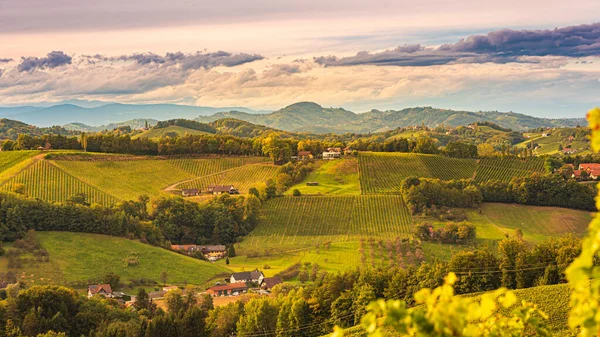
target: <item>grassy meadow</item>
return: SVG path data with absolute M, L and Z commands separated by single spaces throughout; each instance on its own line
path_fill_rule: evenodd
M 358 177 L 358 163 L 356 158 L 350 158 L 344 159 L 324 161 L 316 161 L 315 163 L 317 166 L 303 181 L 291 187 L 285 194 L 290 196 L 293 190 L 298 189 L 304 195 L 322 194 L 325 195 L 360 195 L 360 185 Z M 318 182 L 319 186 L 307 186 L 306 182 Z

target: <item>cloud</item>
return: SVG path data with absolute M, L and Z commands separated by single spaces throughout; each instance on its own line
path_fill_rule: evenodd
M 219 66 L 231 67 L 255 61 L 264 59 L 263 55 L 243 53 L 234 54 L 223 51 L 219 51 L 211 53 L 204 53 L 198 52 L 191 54 L 185 54 L 181 52 L 168 53 L 164 56 L 152 53 L 143 53 L 128 55 L 124 55 L 117 57 L 103 57 L 97 54 L 94 58 L 111 61 L 134 61 L 139 65 L 162 64 L 170 65 L 179 64 L 184 70 L 197 69 L 203 68 L 207 69 Z
M 317 63 L 326 66 L 343 66 L 367 64 L 380 65 L 411 66 L 423 66 L 440 65 L 454 63 L 498 63 L 519 62 L 524 63 L 537 62 L 526 56 L 555 56 L 578 57 L 596 56 L 600 55 L 600 23 L 574 26 L 551 30 L 515 30 L 505 29 L 491 32 L 485 35 L 474 35 L 460 40 L 453 44 L 445 44 L 437 48 L 425 47 L 418 45 L 407 45 L 377 53 L 362 51 L 351 57 L 322 56 L 314 58 Z
M 0 63 L 8 63 L 14 60 L 11 58 L 0 58 Z
M 17 67 L 18 70 L 22 72 L 29 72 L 38 69 L 50 69 L 58 67 L 64 65 L 71 64 L 73 58 L 61 51 L 53 51 L 48 53 L 46 57 L 41 58 L 33 57 L 22 57 L 21 63 Z

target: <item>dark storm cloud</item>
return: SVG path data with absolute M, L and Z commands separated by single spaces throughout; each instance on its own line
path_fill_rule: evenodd
M 0 58 L 0 63 L 7 63 L 13 61 L 13 59 L 11 58 Z
M 486 35 L 474 35 L 460 40 L 456 43 L 443 45 L 438 48 L 425 48 L 419 45 L 407 45 L 377 53 L 371 53 L 363 51 L 352 57 L 321 56 L 314 59 L 317 63 L 327 66 L 343 66 L 367 64 L 378 65 L 413 66 L 426 66 L 453 63 L 483 63 L 532 62 L 521 57 L 530 56 L 559 56 L 576 57 L 595 56 L 600 55 L 600 22 L 595 24 L 574 26 L 551 30 L 513 30 L 507 29 L 491 32 Z
M 158 64 L 166 64 L 170 65 L 179 64 L 184 70 L 197 69 L 203 68 L 207 69 L 219 66 L 231 67 L 263 59 L 262 55 L 242 53 L 234 54 L 223 51 L 207 53 L 197 52 L 193 54 L 185 54 L 181 52 L 168 53 L 164 56 L 152 53 L 145 53 L 129 55 L 124 55 L 117 57 L 104 57 L 97 55 L 93 57 L 109 61 L 134 61 L 141 65 Z
M 37 57 L 22 57 L 21 63 L 17 67 L 18 70 L 22 72 L 27 72 L 32 71 L 38 69 L 55 68 L 64 65 L 71 64 L 73 58 L 61 51 L 53 51 L 48 53 L 46 57 L 39 58 Z

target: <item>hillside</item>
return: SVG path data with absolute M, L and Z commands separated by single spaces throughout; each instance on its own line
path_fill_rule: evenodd
M 42 247 L 48 251 L 50 258 L 50 262 L 37 262 L 27 263 L 19 274 L 20 279 L 24 280 L 29 284 L 67 284 L 80 283 L 87 284 L 88 280 L 99 280 L 109 272 L 113 272 L 121 276 L 121 281 L 128 284 L 131 280 L 148 279 L 158 281 L 160 274 L 164 269 L 168 274 L 168 283 L 181 284 L 185 283 L 202 285 L 219 274 L 225 274 L 229 271 L 223 267 L 172 252 L 167 250 L 124 238 L 94 234 L 63 232 L 38 232 L 37 235 Z M 124 260 L 130 256 L 136 256 L 140 263 L 135 266 L 126 266 Z M 7 257 L 0 257 L 0 270 L 7 270 Z
M 179 126 L 174 125 L 170 125 L 164 128 L 154 128 L 147 130 L 142 133 L 133 136 L 132 139 L 141 138 L 149 138 L 153 139 L 165 137 L 173 137 L 184 136 L 187 134 L 195 135 L 202 134 L 209 134 L 208 132 L 196 130 Z
M 20 121 L 4 118 L 0 118 L 0 140 L 7 139 L 16 140 L 19 134 L 22 134 L 34 136 L 40 136 L 46 134 L 76 135 L 77 133 L 76 131 L 68 130 L 65 128 L 59 126 L 45 127 L 37 127 L 33 125 L 30 125 Z M 54 123 L 49 125 L 55 125 Z
M 222 118 L 234 118 L 257 124 L 288 131 L 324 133 L 332 132 L 337 133 L 353 132 L 358 133 L 380 132 L 397 128 L 423 124 L 429 127 L 434 127 L 442 124 L 453 127 L 486 121 L 492 122 L 503 127 L 521 131 L 541 127 L 574 127 L 578 125 L 585 125 L 585 119 L 553 119 L 539 118 L 517 113 L 459 111 L 426 107 L 420 107 L 386 111 L 372 110 L 368 112 L 358 114 L 341 108 L 325 108 L 315 103 L 309 102 L 299 102 L 268 114 L 251 114 L 236 112 L 222 113 L 198 117 L 197 120 L 203 122 L 213 122 Z

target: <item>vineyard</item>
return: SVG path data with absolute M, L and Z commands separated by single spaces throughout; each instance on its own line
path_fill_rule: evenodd
M 104 205 L 110 205 L 116 203 L 118 199 L 84 182 L 69 174 L 52 164 L 46 161 L 39 161 L 25 169 L 1 186 L 0 190 L 7 192 L 12 191 L 20 184 L 24 185 L 24 193 L 31 197 L 52 202 L 64 202 L 73 195 L 80 193 L 85 193 L 88 197 L 88 202 Z
M 481 159 L 475 175 L 475 181 L 485 181 L 492 180 L 509 181 L 515 177 L 525 177 L 530 175 L 535 172 L 544 173 L 544 158 L 530 158 L 525 160 L 516 158 L 484 158 Z
M 0 154 L 0 172 L 3 172 L 8 169 L 12 167 L 18 163 L 26 159 L 31 157 L 36 154 L 39 154 L 39 151 L 2 151 Z
M 264 204 L 263 213 L 260 224 L 244 241 L 243 246 L 296 245 L 311 245 L 328 241 L 345 241 L 356 240 L 362 236 L 388 238 L 410 234 L 412 219 L 401 197 L 389 195 L 387 196 L 325 196 L 284 197 L 272 199 Z
M 192 159 L 182 158 L 169 160 L 168 162 L 172 165 L 184 171 L 192 174 L 197 177 L 206 176 L 237 167 L 263 162 L 268 160 L 268 158 L 262 157 L 228 157 L 224 158 L 212 158 Z
M 261 183 L 263 183 L 270 179 L 274 179 L 279 171 L 279 167 L 271 165 L 257 164 L 252 165 L 246 165 L 210 175 L 205 176 L 190 180 L 177 185 L 176 189 L 195 188 L 202 190 L 206 190 L 206 187 L 210 185 L 232 185 L 240 191 L 240 193 L 247 193 L 249 188 Z
M 135 160 L 113 161 L 66 161 L 58 160 L 53 162 L 66 172 L 89 184 L 109 193 L 122 200 L 136 200 L 141 194 L 146 194 L 150 196 L 156 196 L 160 194 L 162 189 L 172 184 L 188 179 L 193 179 L 194 175 L 188 172 L 182 170 L 172 165 L 167 160 Z
M 478 164 L 475 160 L 461 159 L 457 159 L 440 156 L 402 153 L 360 153 L 358 159 L 360 176 L 361 190 L 363 194 L 373 194 L 380 193 L 387 194 L 400 192 L 400 182 L 407 177 L 414 176 L 429 178 L 436 178 L 445 180 L 458 179 L 472 179 Z

